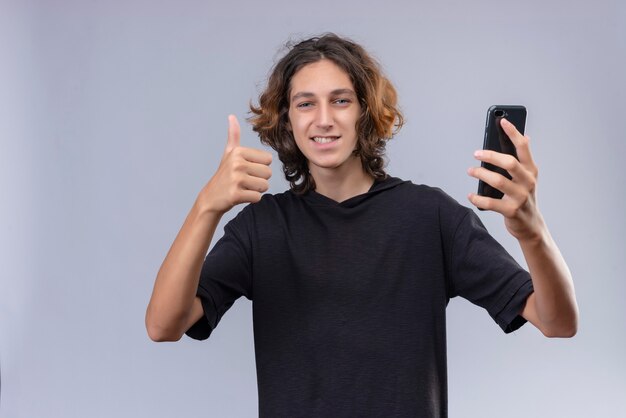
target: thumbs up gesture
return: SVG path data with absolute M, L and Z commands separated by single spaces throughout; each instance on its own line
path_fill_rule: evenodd
M 198 198 L 202 206 L 207 210 L 219 213 L 225 213 L 237 204 L 258 202 L 261 198 L 262 194 L 270 188 L 268 180 L 271 176 L 271 170 L 270 166 L 272 159 L 271 153 L 261 150 L 240 146 L 240 127 L 235 115 L 228 115 L 229 125 L 227 143 L 219 166 L 215 174 L 202 190 Z

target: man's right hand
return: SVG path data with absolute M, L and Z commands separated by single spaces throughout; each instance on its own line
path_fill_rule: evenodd
M 235 116 L 230 115 L 227 145 L 217 171 L 208 183 L 204 186 L 169 251 L 158 272 L 153 291 L 146 313 L 146 328 L 151 339 L 155 341 L 177 341 L 204 314 L 200 300 L 196 295 L 201 269 L 216 228 L 223 213 L 240 203 L 259 201 L 263 192 L 268 191 L 271 172 L 270 166 L 273 156 L 268 152 L 240 146 L 240 128 Z
M 240 127 L 235 115 L 228 115 L 229 124 L 227 144 L 217 171 L 199 194 L 197 203 L 206 210 L 221 214 L 226 212 L 237 204 L 258 202 L 261 198 L 262 194 L 270 188 L 268 180 L 271 176 L 271 168 L 272 154 L 266 151 L 240 146 Z

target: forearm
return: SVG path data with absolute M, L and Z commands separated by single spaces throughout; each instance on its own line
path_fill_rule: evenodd
M 536 325 L 546 336 L 572 336 L 577 332 L 578 310 L 572 277 L 568 267 L 550 233 L 542 220 L 543 225 L 538 235 L 532 239 L 519 242 L 526 260 L 532 280 L 534 289 L 535 318 L 526 318 L 532 321 L 537 321 Z
M 162 264 L 156 278 L 152 295 L 146 313 L 146 327 L 150 338 L 156 341 L 179 339 L 186 330 L 184 329 L 196 294 L 202 265 L 216 228 L 221 218 L 221 213 L 204 209 L 197 200 L 194 204 Z

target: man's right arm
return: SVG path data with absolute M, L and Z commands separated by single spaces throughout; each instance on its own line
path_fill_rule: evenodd
M 151 298 L 146 313 L 145 321 L 148 334 L 153 341 L 176 341 L 203 316 L 203 310 L 200 300 L 196 295 L 203 262 L 218 224 L 223 214 L 237 204 L 257 202 L 269 187 L 268 179 L 271 175 L 271 154 L 265 151 L 241 147 L 239 143 L 240 131 L 238 123 L 234 116 L 230 116 L 227 146 L 217 171 L 200 193 L 161 266 L 156 278 Z
M 209 212 L 204 214 L 196 202 L 191 210 L 160 268 L 156 278 L 151 299 L 147 308 L 145 321 L 148 334 L 153 341 L 177 341 L 203 314 L 202 307 L 199 299 L 196 295 L 202 264 L 215 230 L 221 218 L 220 214 Z

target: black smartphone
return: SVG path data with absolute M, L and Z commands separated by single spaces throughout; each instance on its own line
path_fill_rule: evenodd
M 501 127 L 501 119 L 505 118 L 514 125 L 521 134 L 524 134 L 527 112 L 526 107 L 519 105 L 495 105 L 488 108 L 484 137 L 483 149 L 509 154 L 518 159 L 515 147 L 512 142 Z M 504 193 L 479 179 L 478 190 L 478 195 L 501 199 Z M 510 179 L 511 175 L 505 170 L 489 163 L 481 162 L 481 166 L 498 173 Z

